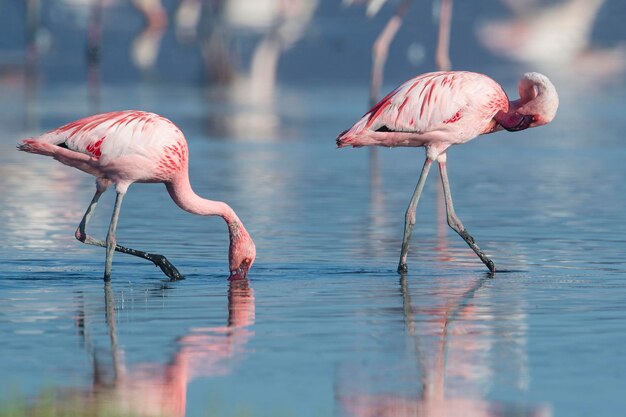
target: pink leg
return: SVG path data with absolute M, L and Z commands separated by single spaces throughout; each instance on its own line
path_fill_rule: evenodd
M 112 265 L 112 260 L 116 245 L 116 230 L 122 201 L 125 195 L 126 194 L 118 191 L 117 194 L 112 217 L 109 227 L 109 229 L 106 240 L 106 255 L 105 266 L 104 281 L 110 281 L 110 276 Z
M 437 67 L 439 71 L 449 71 L 451 68 L 451 64 L 449 54 L 449 47 L 451 26 L 452 8 L 452 0 L 441 0 L 441 5 L 439 19 L 440 19 L 439 24 L 438 41 L 435 58 Z
M 72 166 L 97 177 L 97 190 L 75 233 L 76 238 L 83 243 L 107 248 L 107 260 L 112 259 L 112 253 L 107 243 L 93 238 L 86 234 L 86 227 L 97 204 L 100 197 L 106 190 L 110 183 L 110 181 L 99 178 L 102 174 L 92 165 L 94 160 L 91 156 L 77 152 L 52 144 L 32 139 L 25 139 L 18 145 L 18 149 L 26 152 L 48 156 L 52 157 L 65 165 Z M 116 251 L 128 254 L 150 260 L 164 272 L 170 279 L 175 280 L 183 279 L 183 277 L 178 271 L 164 256 L 156 254 L 151 254 L 114 244 L 112 248 Z M 107 275 L 105 272 L 105 280 Z M 114 232 L 112 236 L 114 239 Z
M 107 242 L 95 239 L 87 235 L 86 228 L 100 197 L 106 190 L 110 183 L 108 180 L 98 179 L 96 192 L 75 233 L 76 238 L 80 241 L 86 244 L 108 248 Z M 152 262 L 157 266 L 172 280 L 179 280 L 184 278 L 181 273 L 162 255 L 149 253 L 125 247 L 115 244 L 114 250 L 120 252 L 143 258 Z
M 495 265 L 484 253 L 475 242 L 474 238 L 468 233 L 461 221 L 456 215 L 453 204 L 449 185 L 446 162 L 439 162 L 440 173 L 443 187 L 447 213 L 447 219 L 448 225 L 460 235 L 493 274 L 496 270 Z
M 405 215 L 405 226 L 403 240 L 399 265 L 397 269 L 398 273 L 404 273 L 408 271 L 407 262 L 409 243 L 415 222 L 416 208 L 433 160 L 428 158 L 427 158 L 424 163 L 418 182 Z
M 403 18 L 407 11 L 412 0 L 403 0 L 398 7 L 396 11 L 376 40 L 373 45 L 372 52 L 372 69 L 370 89 L 370 99 L 371 105 L 375 105 L 378 101 L 380 96 L 380 89 L 382 84 L 384 68 L 388 53 L 389 47 L 396 35 L 402 23 Z

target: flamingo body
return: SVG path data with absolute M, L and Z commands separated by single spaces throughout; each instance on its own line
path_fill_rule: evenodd
M 415 221 L 415 211 L 432 162 L 438 160 L 446 206 L 448 223 L 467 243 L 491 272 L 495 272 L 495 265 L 481 250 L 455 213 L 450 190 L 446 165 L 447 157 L 446 151 L 450 146 L 464 143 L 480 135 L 502 130 L 516 131 L 547 124 L 555 117 L 559 102 L 556 89 L 546 76 L 536 73 L 525 73 L 519 83 L 520 100 L 510 101 L 501 86 L 486 75 L 460 71 L 426 73 L 402 84 L 379 102 L 348 130 L 341 133 L 337 139 L 337 147 L 386 146 L 426 147 L 426 159 L 405 216 L 405 227 L 398 271 L 402 273 L 407 271 L 407 258 L 409 243 Z
M 230 206 L 222 202 L 203 199 L 193 192 L 188 177 L 188 147 L 184 136 L 179 128 L 166 118 L 153 113 L 133 110 L 98 114 L 72 122 L 37 137 L 23 140 L 18 146 L 19 150 L 52 157 L 66 165 L 74 167 L 95 176 L 97 180 L 97 191 L 76 233 L 77 239 L 90 244 L 107 247 L 107 263 L 105 269 L 105 281 L 109 278 L 113 250 L 135 255 L 152 261 L 173 279 L 183 278 L 178 272 L 163 256 L 150 254 L 116 245 L 115 231 L 122 199 L 130 185 L 135 182 L 151 183 L 160 182 L 165 184 L 170 195 L 178 206 L 191 213 L 201 215 L 216 215 L 222 217 L 228 225 L 230 239 L 229 254 L 231 278 L 241 278 L 245 277 L 256 256 L 256 250 L 253 242 L 242 223 Z M 86 235 L 85 227 L 100 196 L 110 184 L 115 184 L 118 196 L 106 243 L 93 239 Z
M 163 182 L 171 180 L 173 176 L 187 168 L 188 150 L 186 141 L 181 131 L 169 120 L 156 114 L 140 111 L 120 111 L 91 116 L 69 123 L 33 139 L 24 141 L 24 150 L 31 149 L 35 153 L 53 152 L 52 156 L 64 163 L 68 162 L 58 148 L 60 145 L 70 151 L 82 154 L 74 156 L 85 160 L 85 164 L 78 167 L 95 176 L 106 178 L 117 184 L 123 184 L 135 182 Z M 56 146 L 47 148 L 44 144 Z
M 350 129 L 339 136 L 337 143 L 339 147 L 351 146 L 355 147 L 376 145 L 381 146 L 437 146 L 445 149 L 449 146 L 466 142 L 481 134 L 492 132 L 496 125 L 494 117 L 499 111 L 507 112 L 509 108 L 509 101 L 506 94 L 497 82 L 484 75 L 470 72 L 436 72 L 424 74 L 407 81 L 394 90 L 371 109 Z

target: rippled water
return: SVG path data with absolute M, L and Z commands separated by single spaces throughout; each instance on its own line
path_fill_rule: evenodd
M 138 107 L 159 112 L 179 124 L 190 142 L 192 183 L 199 194 L 232 204 L 257 242 L 258 256 L 248 283 L 228 284 L 226 227 L 219 218 L 200 218 L 178 210 L 161 185 L 133 185 L 122 208 L 118 239 L 126 245 L 165 254 L 188 279 L 170 284 L 153 265 L 116 253 L 111 286 L 103 286 L 104 251 L 75 242 L 72 234 L 94 190 L 92 178 L 42 157 L 17 153 L 14 142 L 98 109 L 88 108 L 86 90 L 72 87 L 44 88 L 28 103 L 19 88 L 4 86 L 0 99 L 2 134 L 0 145 L 0 208 L 4 222 L 0 230 L 0 394 L 4 403 L 19 395 L 34 398 L 51 391 L 64 402 L 91 409 L 110 409 L 135 415 L 372 416 L 428 415 L 509 416 L 617 416 L 625 410 L 626 344 L 626 189 L 623 164 L 626 153 L 623 88 L 603 91 L 564 89 L 560 114 L 552 125 L 515 134 L 502 133 L 481 138 L 449 152 L 449 169 L 456 208 L 464 223 L 501 271 L 493 277 L 446 223 L 435 171 L 419 205 L 408 274 L 402 278 L 395 273 L 406 207 L 422 163 L 423 151 L 406 149 L 334 149 L 334 136 L 361 115 L 366 99 L 364 88 L 281 87 L 273 107 L 248 108 L 223 92 L 146 86 L 129 89 L 104 88 L 100 109 Z M 91 229 L 96 236 L 104 236 L 112 208 L 112 193 L 98 207 Z

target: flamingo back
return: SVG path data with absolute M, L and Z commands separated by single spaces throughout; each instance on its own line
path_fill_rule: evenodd
M 142 178 L 137 180 L 162 180 L 187 167 L 188 151 L 187 144 L 183 134 L 177 126 L 167 119 L 154 113 L 132 110 L 98 114 L 74 121 L 44 134 L 35 140 L 65 147 L 73 151 L 89 155 L 98 166 L 103 167 L 123 158 L 139 158 L 147 164 L 152 164 L 151 174 L 154 178 Z
M 337 143 L 339 147 L 348 146 L 380 145 L 385 146 L 423 146 L 435 142 L 462 143 L 493 129 L 493 116 L 500 110 L 507 111 L 509 104 L 508 98 L 498 83 L 485 75 L 469 72 L 449 71 L 423 74 L 404 83 L 394 90 L 371 109 L 350 129 L 339 136 Z

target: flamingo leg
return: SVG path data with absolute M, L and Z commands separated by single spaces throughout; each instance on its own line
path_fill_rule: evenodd
M 439 23 L 438 40 L 435 59 L 437 67 L 439 71 L 449 71 L 451 68 L 451 63 L 449 53 L 450 32 L 452 12 L 452 0 L 440 0 L 441 4 L 439 18 Z
M 86 228 L 100 197 L 107 190 L 108 183 L 98 181 L 96 192 L 75 233 L 75 237 L 80 241 L 86 244 L 103 247 L 107 247 L 107 243 L 103 241 L 93 238 L 86 233 Z M 116 251 L 146 259 L 152 262 L 157 266 L 172 280 L 179 280 L 184 278 L 181 273 L 162 255 L 149 253 L 121 246 L 116 244 L 114 249 Z
M 416 208 L 433 160 L 427 157 L 425 161 L 417 184 L 405 214 L 405 225 L 400 260 L 397 272 L 402 273 L 408 271 L 407 262 L 407 258 L 410 239 L 415 222 Z
M 403 18 L 407 11 L 412 0 L 404 0 L 398 7 L 393 15 L 375 41 L 372 48 L 372 70 L 370 86 L 370 100 L 372 106 L 378 102 L 380 89 L 382 82 L 384 69 L 390 45 L 402 24 Z
M 96 192 L 89 205 L 75 233 L 76 239 L 84 243 L 92 245 L 101 246 L 99 241 L 91 237 L 86 234 L 86 227 L 89 222 L 101 195 L 105 192 L 109 184 L 103 180 L 103 182 L 99 178 L 96 182 Z
M 110 277 L 112 265 L 112 260 L 116 245 L 116 233 L 117 225 L 119 218 L 119 214 L 121 206 L 125 193 L 119 192 L 118 190 L 117 194 L 113 212 L 106 240 L 106 254 L 105 269 L 104 278 L 105 282 L 110 281 Z
M 440 160 L 439 165 L 440 173 L 443 187 L 447 213 L 447 219 L 448 225 L 460 235 L 493 274 L 496 270 L 495 265 L 484 253 L 475 242 L 474 238 L 469 234 L 459 218 L 458 217 L 455 212 L 451 195 L 447 171 L 446 162 Z

